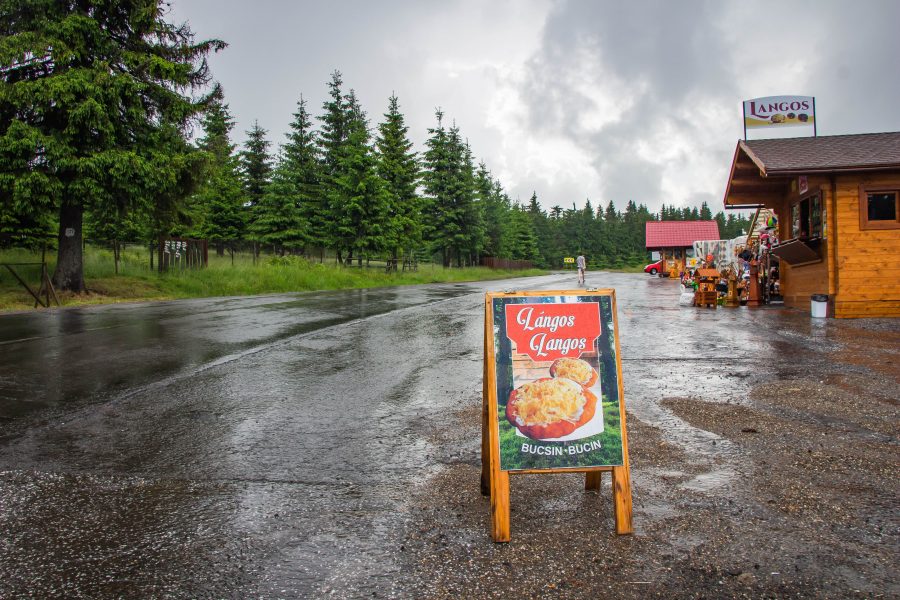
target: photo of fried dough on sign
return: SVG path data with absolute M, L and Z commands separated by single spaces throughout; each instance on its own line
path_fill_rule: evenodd
M 513 388 L 506 406 L 506 418 L 515 428 L 517 437 L 546 441 L 574 441 L 598 434 L 603 431 L 603 415 L 598 353 L 595 348 L 551 361 L 534 361 L 528 355 L 517 353 L 513 347 L 512 357 L 513 373 Z

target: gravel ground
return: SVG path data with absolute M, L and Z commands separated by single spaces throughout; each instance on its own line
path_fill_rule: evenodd
M 635 535 L 615 536 L 609 480 L 605 473 L 601 493 L 583 491 L 583 474 L 511 477 L 511 543 L 489 543 L 489 499 L 479 495 L 479 393 L 475 389 L 459 402 L 467 407 L 455 414 L 452 428 L 434 426 L 433 441 L 437 446 L 460 445 L 468 450 L 415 496 L 421 516 L 404 535 L 403 550 L 416 587 L 415 596 L 426 598 L 487 597 L 558 598 L 898 598 L 900 594 L 896 565 L 900 562 L 900 487 L 898 483 L 898 328 L 896 320 L 844 322 L 820 338 L 815 351 L 803 351 L 805 337 L 782 365 L 716 379 L 712 386 L 697 385 L 698 394 L 668 395 L 677 386 L 657 385 L 660 409 L 695 432 L 693 444 L 682 444 L 668 436 L 670 425 L 643 421 L 635 413 L 657 414 L 649 410 L 629 411 L 628 425 L 634 501 Z M 625 377 L 634 376 L 647 365 L 626 364 Z M 770 335 L 790 340 L 795 331 L 782 329 Z M 723 382 L 735 384 L 735 393 L 717 393 Z M 789 315 L 802 324 L 804 315 Z
M 512 476 L 510 544 L 490 541 L 490 501 L 479 493 L 483 295 L 472 286 L 423 286 L 410 291 L 388 290 L 227 299 L 60 311 L 4 319 L 0 340 L 0 598 L 653 598 L 900 598 L 900 501 L 897 404 L 900 397 L 900 319 L 841 321 L 812 319 L 802 311 L 768 308 L 703 310 L 677 307 L 678 289 L 672 282 L 635 274 L 590 273 L 589 279 L 617 290 L 634 509 L 634 535 L 615 536 L 609 475 L 599 492 L 585 492 L 582 474 Z M 564 275 L 527 281 L 560 290 Z

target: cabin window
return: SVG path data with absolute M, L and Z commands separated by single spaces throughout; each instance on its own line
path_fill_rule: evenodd
M 817 194 L 800 200 L 791 206 L 791 237 L 795 239 L 814 239 L 824 237 L 825 208 L 820 195 Z
M 894 189 L 888 189 L 860 186 L 860 229 L 900 229 L 900 190 Z

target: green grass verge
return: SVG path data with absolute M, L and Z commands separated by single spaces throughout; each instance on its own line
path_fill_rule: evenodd
M 233 265 L 230 256 L 218 257 L 211 254 L 207 269 L 175 271 L 160 275 L 149 270 L 148 251 L 129 250 L 124 252 L 117 275 L 111 251 L 88 247 L 84 261 L 86 284 L 91 292 L 81 295 L 59 294 L 62 305 L 76 305 L 221 296 L 233 296 L 306 291 L 379 287 L 433 283 L 475 281 L 547 274 L 537 269 L 522 271 L 494 270 L 482 267 L 446 269 L 430 263 L 420 264 L 417 272 L 384 273 L 383 268 L 342 267 L 330 262 L 322 264 L 295 257 L 262 257 L 255 265 L 249 255 L 236 255 Z M 0 311 L 27 310 L 33 308 L 34 300 L 4 267 L 0 267 Z M 21 250 L 0 251 L 0 262 L 40 262 L 40 255 Z M 40 266 L 23 266 L 13 268 L 36 291 L 40 284 Z M 54 257 L 48 257 L 51 274 L 54 267 Z

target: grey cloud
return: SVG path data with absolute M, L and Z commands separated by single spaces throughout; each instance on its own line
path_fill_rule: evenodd
M 232 45 L 210 61 L 215 77 L 222 82 L 237 122 L 237 141 L 257 118 L 273 142 L 281 143 L 301 92 L 314 116 L 320 114 L 331 70 L 341 69 L 347 88 L 354 87 L 373 124 L 380 120 L 391 92 L 397 92 L 414 142 L 421 149 L 438 105 L 471 142 L 476 157 L 511 180 L 503 182 L 512 196 L 526 200 L 535 189 L 545 207 L 614 200 L 619 207 L 632 198 L 656 211 L 661 202 L 672 203 L 674 191 L 663 188 L 672 169 L 707 173 L 693 190 L 682 178 L 679 200 L 695 204 L 706 198 L 715 211 L 720 205 L 726 175 L 710 189 L 708 172 L 727 169 L 740 131 L 740 102 L 747 97 L 794 93 L 816 95 L 820 134 L 900 130 L 896 99 L 900 93 L 900 37 L 896 34 L 900 5 L 896 0 L 726 2 L 693 0 L 571 1 L 549 2 L 455 0 L 448 2 L 383 1 L 310 2 L 175 0 L 176 18 L 187 19 L 200 37 L 220 37 Z M 521 153 L 536 146 L 581 151 L 580 174 L 543 174 Z M 620 119 L 585 127 L 584 117 L 610 108 Z M 799 57 L 806 68 L 791 80 L 783 75 Z M 718 122 L 711 124 L 694 102 L 717 111 Z M 637 153 L 652 144 L 666 162 Z M 491 103 L 514 86 L 514 101 Z M 587 163 L 598 176 L 580 181 Z M 604 98 L 621 84 L 621 98 Z M 513 110 L 502 118 L 486 108 Z M 791 89 L 768 89 L 774 83 Z
M 716 27 L 710 25 L 724 18 L 718 2 L 657 2 L 605 3 L 572 1 L 561 3 L 548 19 L 541 50 L 529 63 L 522 94 L 529 106 L 530 126 L 536 131 L 563 132 L 595 157 L 595 166 L 602 179 L 604 202 L 613 199 L 620 206 L 630 199 L 647 204 L 654 210 L 667 199 L 661 183 L 663 167 L 636 156 L 636 146 L 647 141 L 663 123 L 684 136 L 696 136 L 696 125 L 672 115 L 700 91 L 706 99 L 734 96 L 728 73 L 730 50 Z M 599 90 L 616 86 L 614 82 L 625 82 L 619 110 L 632 103 L 617 120 L 592 131 L 584 128 L 581 120 L 585 114 L 598 111 L 608 99 L 592 97 L 582 84 L 587 83 Z

